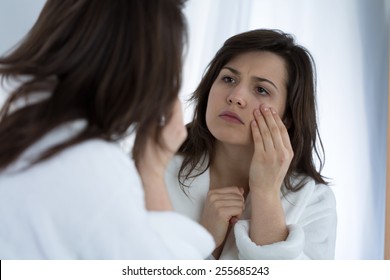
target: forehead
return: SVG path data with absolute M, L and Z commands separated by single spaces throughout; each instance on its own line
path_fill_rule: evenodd
M 280 56 L 274 53 L 267 51 L 258 51 L 254 52 L 249 52 L 237 55 L 228 62 L 223 66 L 228 66 L 233 68 L 238 71 L 243 75 L 257 76 L 267 78 L 279 83 L 285 84 L 287 80 L 287 76 L 286 65 L 284 59 Z

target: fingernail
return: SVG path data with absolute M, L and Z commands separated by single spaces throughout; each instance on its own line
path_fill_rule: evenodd
M 262 109 L 266 112 L 270 111 L 269 110 L 269 108 L 267 107 L 265 107 Z
M 271 109 L 272 113 L 275 114 L 276 114 L 276 111 L 273 109 Z
M 257 108 L 255 111 L 255 112 L 256 115 L 260 116 L 260 112 Z

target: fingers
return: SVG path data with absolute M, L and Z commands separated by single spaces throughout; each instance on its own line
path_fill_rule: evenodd
M 262 143 L 264 148 L 264 151 L 271 151 L 275 149 L 272 137 L 270 128 L 268 126 L 266 118 L 265 117 L 265 112 L 261 113 L 260 110 L 256 109 L 255 112 L 255 117 L 261 137 L 261 142 L 258 144 Z M 269 123 L 271 121 L 269 120 L 268 120 Z
M 214 205 L 215 208 L 221 209 L 223 208 L 228 209 L 231 207 L 238 208 L 241 212 L 244 208 L 244 200 L 243 193 L 236 187 L 223 187 L 225 188 L 220 188 L 211 190 L 209 191 L 207 199 L 210 203 Z M 233 208 L 228 211 L 228 212 L 233 211 Z
M 251 123 L 251 128 L 253 140 L 255 144 L 255 149 L 259 149 L 263 151 L 267 150 L 266 149 L 266 147 L 264 145 L 263 137 L 262 137 L 258 123 L 262 122 L 261 121 L 262 116 L 258 115 L 261 114 L 257 109 L 255 112 L 255 121 L 254 119 Z
M 285 125 L 281 119 L 278 114 L 275 114 L 275 121 L 279 129 L 281 137 L 284 147 L 288 148 L 288 149 L 292 150 L 292 148 L 290 138 L 287 129 Z
M 256 109 L 254 113 L 255 119 L 256 122 L 252 122 L 251 126 L 253 138 L 254 142 L 264 149 L 266 151 L 279 150 L 285 148 L 290 148 L 291 144 L 289 138 L 286 128 L 275 109 L 262 105 L 260 109 Z
M 244 192 L 244 189 L 236 186 L 227 186 L 229 187 L 217 188 L 213 189 L 208 192 L 211 193 L 215 193 L 226 194 L 230 193 L 235 194 L 242 196 Z
M 239 218 L 239 217 L 234 216 L 229 220 L 229 224 L 232 225 L 236 224 L 238 222 Z
M 222 243 L 226 236 L 229 226 L 235 223 L 236 220 L 242 215 L 244 208 L 244 202 L 243 193 L 241 189 L 237 187 L 222 187 L 224 188 L 211 189 L 208 193 L 201 217 L 200 222 L 213 236 L 218 246 Z
M 208 205 L 212 205 L 213 209 L 217 210 L 218 216 L 223 217 L 225 222 L 229 221 L 231 217 L 236 216 L 240 216 L 243 211 L 245 206 L 243 194 L 241 190 L 237 187 L 225 187 L 223 188 L 213 189 L 209 191 L 206 200 Z

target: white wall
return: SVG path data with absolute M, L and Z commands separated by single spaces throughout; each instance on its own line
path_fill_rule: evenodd
M 326 153 L 325 175 L 332 178 L 333 188 L 336 195 L 339 220 L 336 259 L 382 259 L 384 243 L 385 169 L 387 106 L 387 88 L 390 0 L 384 0 L 211 0 L 189 0 L 185 12 L 188 19 L 190 38 L 184 71 L 184 83 L 181 96 L 183 100 L 187 99 L 198 83 L 206 66 L 225 39 L 237 33 L 257 28 L 276 28 L 295 34 L 298 42 L 307 47 L 313 55 L 317 64 L 318 80 L 318 101 L 320 129 Z M 31 26 L 45 0 L 0 0 L 0 54 L 12 47 Z M 193 107 L 188 106 L 185 113 L 185 120 L 190 121 Z

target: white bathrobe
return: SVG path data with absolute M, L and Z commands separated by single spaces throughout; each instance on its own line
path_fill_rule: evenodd
M 284 241 L 262 246 L 257 245 L 249 238 L 249 231 L 251 216 L 251 203 L 255 203 L 248 197 L 242 217 L 230 232 L 219 259 L 334 259 L 337 220 L 335 198 L 331 188 L 325 185 L 318 185 L 311 179 L 299 192 L 289 192 L 285 197 L 281 195 L 281 199 L 289 232 L 288 238 Z M 180 212 L 194 220 L 199 222 L 209 188 L 210 181 L 209 170 L 192 180 L 184 183 L 190 187 L 185 189 L 187 196 L 180 187 L 177 177 L 182 160 L 181 156 L 176 156 L 172 161 L 166 173 L 166 180 L 172 202 L 176 211 Z
M 151 212 L 145 210 L 144 193 L 135 165 L 116 143 L 110 143 L 100 140 L 90 140 L 67 149 L 52 158 L 23 171 L 15 172 L 25 166 L 27 161 L 43 150 L 81 131 L 86 121 L 80 120 L 62 126 L 49 133 L 29 149 L 11 166 L 0 174 L 0 259 L 204 259 L 214 250 L 214 241 L 211 235 L 197 223 L 180 214 L 171 211 L 161 212 Z

